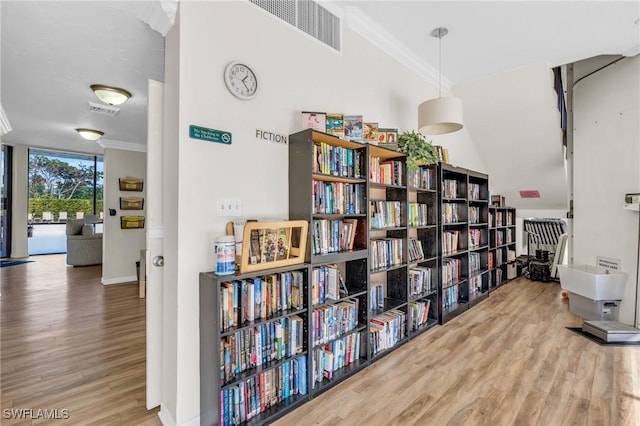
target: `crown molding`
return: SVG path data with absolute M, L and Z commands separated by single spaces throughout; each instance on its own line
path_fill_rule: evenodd
M 437 89 L 439 85 L 439 73 L 437 69 L 433 67 L 425 61 L 418 58 L 415 52 L 411 50 L 398 40 L 383 27 L 360 9 L 352 6 L 345 7 L 346 24 L 349 28 L 360 35 L 403 65 L 415 73 Z M 443 92 L 449 91 L 452 85 L 451 81 L 442 76 L 441 88 Z
M 109 148 L 110 149 L 115 149 L 131 151 L 142 152 L 147 152 L 147 146 L 145 145 L 129 142 L 113 140 L 106 139 L 102 138 L 96 142 L 105 149 Z
M 4 110 L 1 104 L 0 105 L 0 136 L 4 135 L 10 132 L 12 129 Z
M 179 0 L 158 0 L 153 2 L 147 9 L 147 10 L 141 13 L 139 17 L 144 23 L 148 24 L 151 28 L 159 33 L 164 37 L 174 25 L 178 7 Z

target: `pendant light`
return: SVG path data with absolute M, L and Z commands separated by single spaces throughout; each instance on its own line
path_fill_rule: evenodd
M 461 99 L 454 97 L 441 97 L 442 37 L 448 34 L 447 28 L 439 27 L 432 31 L 430 35 L 439 39 L 439 94 L 438 98 L 429 100 L 420 104 L 418 108 L 418 124 L 419 132 L 428 135 L 437 135 L 451 133 L 460 130 L 463 126 L 463 105 Z

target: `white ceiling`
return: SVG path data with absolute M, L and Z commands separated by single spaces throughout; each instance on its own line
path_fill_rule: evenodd
M 619 54 L 638 49 L 640 42 L 640 2 L 636 1 L 386 1 L 340 1 L 339 5 L 357 7 L 377 23 L 395 39 L 433 67 L 438 68 L 438 39 L 430 36 L 431 31 L 439 27 L 445 27 L 450 31 L 442 40 L 442 73 L 453 85 L 472 82 L 512 69 L 533 64 L 545 63 L 552 67 L 604 54 Z
M 104 139 L 135 144 L 146 144 L 147 84 L 148 78 L 163 81 L 164 65 L 164 39 L 138 18 L 152 5 L 151 1 L 4 1 L 0 4 L 2 41 L 1 61 L 1 103 L 13 130 L 2 137 L 3 143 L 57 148 L 88 152 L 100 152 L 100 147 L 94 142 L 85 141 L 73 130 L 81 126 L 105 131 Z M 133 97 L 120 107 L 121 111 L 114 117 L 89 112 L 89 102 L 101 103 L 88 87 L 94 83 L 123 87 L 133 93 Z

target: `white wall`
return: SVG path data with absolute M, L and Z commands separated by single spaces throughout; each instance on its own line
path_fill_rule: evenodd
M 577 83 L 574 89 L 574 237 L 574 264 L 595 264 L 597 255 L 621 260 L 622 270 L 629 274 L 624 298 L 620 308 L 620 321 L 629 324 L 633 324 L 636 293 L 639 213 L 622 209 L 625 193 L 640 193 L 640 140 L 639 129 L 640 57 L 625 59 L 594 74 Z
M 14 145 L 13 150 L 12 196 L 12 221 L 11 244 L 11 258 L 23 258 L 28 256 L 27 220 L 28 210 L 28 147 L 24 145 Z
M 120 216 L 144 216 L 144 210 L 120 210 L 120 197 L 131 196 L 145 197 L 145 192 L 128 192 L 119 190 L 119 178 L 129 176 L 144 178 L 146 174 L 146 153 L 107 148 L 104 153 L 104 219 L 102 284 L 109 284 L 136 281 L 136 267 L 135 262 L 140 259 L 140 250 L 145 248 L 145 229 L 120 229 Z M 116 216 L 109 216 L 109 208 L 118 210 Z
M 178 161 L 177 214 L 178 231 L 175 252 L 166 252 L 166 264 L 177 263 L 175 287 L 177 308 L 177 349 L 175 369 L 176 389 L 166 389 L 162 399 L 172 412 L 175 397 L 175 420 L 179 424 L 192 420 L 199 415 L 199 394 L 198 273 L 214 269 L 213 245 L 215 238 L 224 233 L 225 224 L 230 218 L 216 216 L 215 199 L 222 197 L 241 198 L 244 217 L 264 219 L 288 217 L 288 145 L 257 140 L 254 135 L 256 128 L 287 134 L 300 131 L 300 110 L 333 111 L 364 114 L 365 120 L 378 121 L 381 127 L 398 127 L 401 131 L 417 127 L 417 105 L 428 95 L 437 96 L 437 89 L 424 83 L 412 72 L 345 27 L 343 35 L 343 53 L 340 54 L 245 2 L 181 2 L 180 28 L 167 38 L 167 63 L 179 56 L 179 111 L 166 118 L 179 121 L 177 140 L 171 124 L 165 128 L 165 145 L 176 147 L 172 157 Z M 246 61 L 257 73 L 260 87 L 257 97 L 250 101 L 239 101 L 224 88 L 223 69 L 232 60 Z M 192 124 L 232 132 L 232 145 L 225 145 L 190 139 L 188 126 Z M 455 161 L 459 166 L 483 169 L 479 160 L 472 155 L 465 159 L 461 152 Z M 467 133 L 450 136 L 450 141 L 472 146 Z M 167 72 L 167 96 L 175 95 L 174 76 Z M 171 215 L 165 215 L 165 223 L 173 223 Z M 172 237 L 168 233 L 165 241 L 168 248 Z M 164 330 L 171 340 L 173 330 Z M 175 50 L 175 43 L 179 43 L 179 55 Z

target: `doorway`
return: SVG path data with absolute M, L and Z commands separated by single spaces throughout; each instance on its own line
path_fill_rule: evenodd
M 0 177 L 0 258 L 10 257 L 11 237 L 11 220 L 12 198 L 12 147 L 8 145 L 2 145 L 0 157 L 1 176 Z

